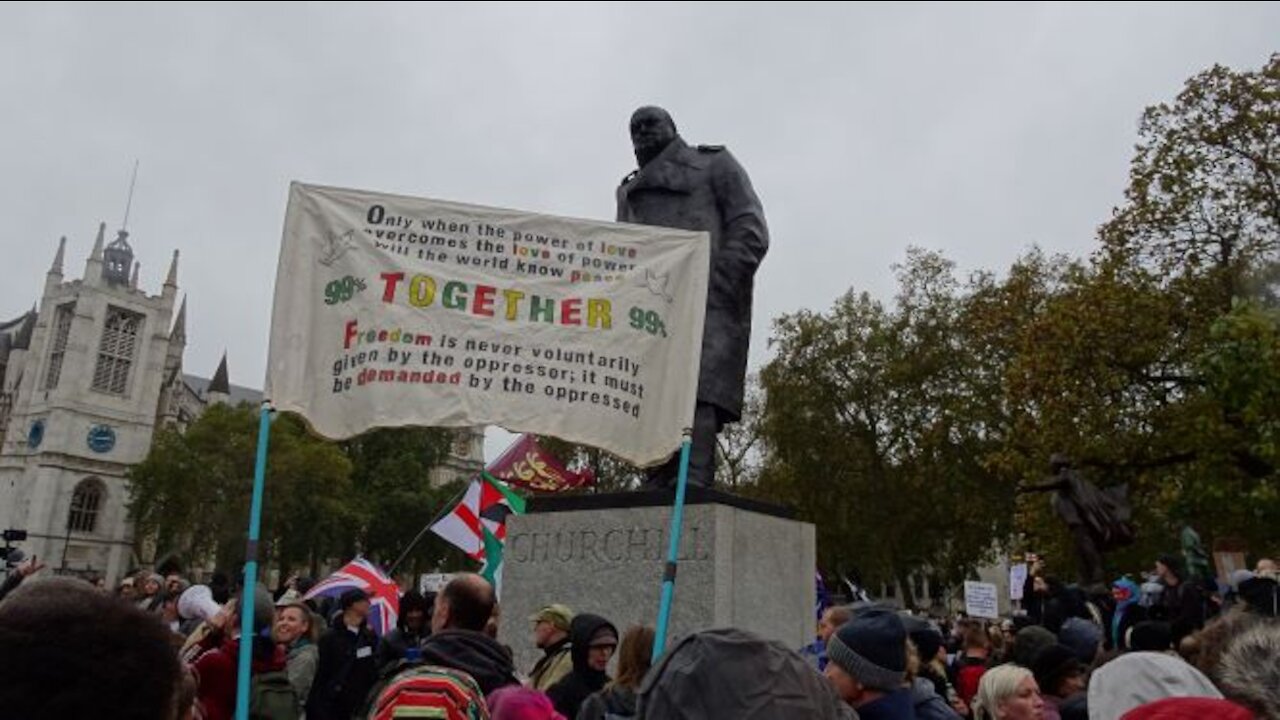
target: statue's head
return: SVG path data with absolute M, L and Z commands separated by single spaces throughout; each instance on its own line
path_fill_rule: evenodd
M 1049 463 L 1052 471 L 1056 472 L 1066 468 L 1070 468 L 1073 463 L 1069 456 L 1064 453 L 1055 453 L 1051 455 Z
M 640 166 L 644 166 L 659 154 L 679 135 L 670 114 L 658 106 L 645 106 L 636 110 L 630 118 L 630 132 L 637 161 Z

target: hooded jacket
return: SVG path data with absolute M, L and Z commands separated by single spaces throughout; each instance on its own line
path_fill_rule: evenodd
M 591 614 L 577 614 L 571 623 L 570 630 L 571 653 L 574 669 L 560 681 L 546 691 L 557 711 L 569 718 L 575 718 L 583 702 L 592 694 L 602 689 L 609 679 L 607 673 L 593 669 L 588 665 L 589 646 L 592 638 L 602 629 L 610 629 L 617 638 L 618 634 L 614 625 L 600 616 Z
M 237 675 L 239 648 L 239 639 L 226 638 L 220 646 L 201 655 L 191 666 L 197 677 L 197 699 L 203 710 L 205 720 L 230 720 L 234 717 L 238 679 Z M 251 676 L 286 669 L 286 655 L 282 646 L 264 644 L 260 653 L 259 644 L 255 642 L 255 652 L 251 659 Z
M 1125 639 L 1128 630 L 1138 623 L 1146 619 L 1145 609 L 1139 605 L 1141 590 L 1137 583 L 1128 577 L 1122 577 L 1114 582 L 1112 586 L 1114 590 L 1123 590 L 1128 592 L 1127 599 L 1117 602 L 1111 618 L 1109 638 L 1111 648 L 1118 650 L 1128 649 Z
M 1222 695 L 1200 671 L 1178 658 L 1162 653 L 1132 652 L 1121 656 L 1101 667 L 1091 676 L 1087 693 L 1087 703 L 1091 720 L 1112 720 L 1139 706 L 1169 697 L 1203 697 L 1221 699 Z
M 486 696 L 498 688 L 520 684 L 514 674 L 514 668 L 511 658 L 503 647 L 485 634 L 471 630 L 447 629 L 432 634 L 423 641 L 421 656 L 425 664 L 438 665 L 463 671 L 472 676 Z

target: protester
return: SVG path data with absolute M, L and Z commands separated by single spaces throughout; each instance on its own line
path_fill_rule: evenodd
M 1156 575 L 1162 587 L 1158 607 L 1165 621 L 1169 622 L 1172 629 L 1173 640 L 1175 647 L 1186 637 L 1202 627 L 1205 619 L 1204 602 L 1199 585 L 1194 580 L 1183 577 L 1186 573 L 1181 558 L 1171 554 L 1160 555 L 1155 564 Z
M 652 650 L 655 634 L 653 628 L 645 626 L 631 626 L 623 636 L 618 655 L 617 676 L 601 690 L 591 695 L 585 700 L 576 716 L 576 720 L 620 720 L 636 715 L 637 692 L 641 683 L 650 667 Z
M 0 601 L 16 588 L 27 578 L 43 569 L 46 566 L 35 557 L 22 559 L 14 568 L 0 585 Z
M 546 694 L 540 691 L 514 686 L 501 688 L 488 697 L 487 702 L 491 720 L 567 720 L 564 716 L 557 712 Z
M 340 598 L 341 611 L 319 642 L 317 667 L 306 704 L 307 720 L 348 720 L 363 704 L 378 675 L 374 653 L 378 640 L 367 625 L 370 604 L 368 596 L 363 590 L 353 589 L 345 592 Z
M 1139 603 L 1141 590 L 1135 581 L 1126 576 L 1118 579 L 1112 584 L 1112 597 L 1115 604 L 1109 625 L 1108 646 L 1117 651 L 1127 650 L 1126 638 L 1129 630 L 1146 619 L 1146 611 Z
M 1257 623 L 1231 640 L 1221 659 L 1214 675 L 1223 693 L 1227 698 L 1247 707 L 1261 718 L 1280 719 L 1280 623 L 1272 618 Z
M 726 628 L 689 633 L 668 649 L 646 675 L 638 691 L 637 720 L 729 720 L 737 718 L 827 720 L 851 720 L 856 717 L 850 707 L 842 702 L 829 682 L 813 671 L 812 665 L 796 652 L 779 643 L 739 629 Z
M 1011 661 L 1020 666 L 1031 669 L 1035 658 L 1041 650 L 1058 643 L 1056 636 L 1040 625 L 1031 625 L 1021 629 L 1016 633 L 1013 647 L 1011 653 Z
M 136 602 L 137 607 L 149 612 L 159 613 L 164 599 L 163 586 L 164 578 L 156 573 L 147 573 L 141 583 L 141 592 Z
M 1136 707 L 1168 697 L 1193 697 L 1222 698 L 1222 694 L 1217 690 L 1205 675 L 1179 658 L 1167 654 L 1147 652 L 1132 652 L 1121 656 L 1102 666 L 1091 675 L 1087 692 L 1090 718 L 1118 718 Z
M 877 608 L 859 613 L 837 630 L 831 637 L 828 648 L 829 661 L 825 673 L 842 700 L 856 710 L 858 715 L 865 720 L 898 720 L 915 718 L 911 693 L 903 687 L 907 671 L 906 631 L 901 619 L 894 612 Z
M 168 631 L 155 616 L 100 592 L 81 580 L 63 577 L 27 581 L 0 603 L 0 717 L 22 720 L 109 718 L 121 720 L 169 720 L 177 715 L 182 670 L 169 640 Z
M 536 662 L 529 676 L 529 687 L 544 691 L 559 681 L 572 670 L 572 660 L 570 652 L 569 631 L 573 616 L 572 609 L 560 604 L 552 604 L 542 608 L 528 619 L 535 624 L 533 629 L 535 646 L 543 651 L 543 656 Z
M 609 680 L 607 667 L 618 645 L 618 633 L 615 626 L 605 619 L 597 615 L 580 613 L 574 617 L 570 630 L 572 671 L 546 691 L 557 711 L 569 718 L 575 718 L 583 702 L 593 693 L 602 689 Z
M 300 708 L 304 706 L 309 695 L 319 664 L 319 626 L 309 607 L 299 600 L 277 604 L 276 621 L 273 629 L 275 641 L 284 647 L 287 657 L 286 669 L 289 681 L 297 696 Z
M 464 671 L 473 678 L 486 696 L 501 687 L 520 684 L 515 675 L 511 657 L 502 646 L 483 632 L 495 604 L 494 588 L 487 580 L 476 574 L 461 574 L 452 579 L 437 595 L 431 617 L 432 634 L 423 641 L 421 654 L 423 662 Z
M 1041 720 L 1045 704 L 1031 670 L 1015 665 L 1004 665 L 990 669 L 981 677 L 973 705 L 974 720 Z
M 902 619 L 908 630 L 907 653 L 907 668 L 904 685 L 910 693 L 915 717 L 919 720 L 958 720 L 959 716 L 957 710 L 949 706 L 945 696 L 936 692 L 933 682 L 919 675 L 922 666 L 918 647 L 911 638 L 912 621 L 918 619 L 903 615 Z
M 1043 713 L 1045 720 L 1059 720 L 1060 716 L 1059 708 L 1069 698 L 1086 689 L 1086 666 L 1080 662 L 1077 652 L 1063 645 L 1054 645 L 1042 650 L 1037 656 L 1031 669 L 1045 704 Z
M 197 702 L 204 720 L 230 720 L 234 717 L 238 682 L 239 646 L 245 639 L 240 636 L 240 620 L 238 608 L 245 602 L 243 595 L 231 609 L 218 614 L 211 622 L 216 631 L 208 636 L 207 651 L 199 655 L 191 665 L 197 681 Z M 284 650 L 273 642 L 269 635 L 260 635 L 261 631 L 272 626 L 273 608 L 269 594 L 260 588 L 253 598 L 254 606 L 253 634 L 248 641 L 252 643 L 251 660 L 251 676 L 286 670 L 286 655 Z
M 420 645 L 429 633 L 428 616 L 428 607 L 425 599 L 417 590 L 411 590 L 400 598 L 397 626 L 380 639 L 377 654 L 377 664 L 380 670 L 384 670 L 411 655 L 410 659 L 416 659 L 420 651 Z
M 971 704 L 977 693 L 980 681 L 990 662 L 990 639 L 980 623 L 973 623 L 965 630 L 963 648 L 952 665 L 951 676 L 958 695 L 966 704 Z

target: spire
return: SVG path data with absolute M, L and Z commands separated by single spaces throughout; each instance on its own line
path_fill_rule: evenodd
M 225 350 L 218 367 L 206 390 L 207 395 L 211 396 L 216 393 L 229 397 L 229 386 L 226 351 Z
M 95 242 L 91 254 L 90 261 L 96 261 L 101 262 L 103 258 L 104 246 L 105 222 L 101 222 L 97 234 Z
M 140 267 L 140 261 L 135 261 L 130 281 L 130 288 L 136 290 L 138 287 Z
M 179 251 L 175 248 L 171 263 L 165 283 L 164 282 L 165 287 L 172 287 L 176 289 L 177 285 L 177 275 L 178 269 Z
M 100 223 L 94 245 L 90 255 L 86 261 L 84 277 L 84 282 L 92 284 L 97 284 L 101 279 L 104 260 L 105 228 L 105 223 Z
M 66 236 L 61 236 L 57 251 L 49 272 L 50 274 L 54 274 L 60 276 L 62 275 L 65 256 Z
M 184 296 L 170 334 L 170 341 L 185 341 L 186 337 L 185 332 L 187 305 L 187 298 Z

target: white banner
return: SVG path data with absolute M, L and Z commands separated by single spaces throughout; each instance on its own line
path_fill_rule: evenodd
M 678 447 L 694 412 L 709 269 L 708 234 L 565 218 L 448 202 L 292 183 L 275 290 L 266 393 L 278 410 L 299 412 L 319 435 L 341 440 L 375 427 L 414 425 L 456 427 L 496 424 L 513 431 L 544 434 L 605 449 L 641 467 L 661 462 Z
M 992 583 L 969 581 L 964 581 L 965 613 L 971 617 L 994 619 L 998 618 L 998 593 L 996 585 Z

